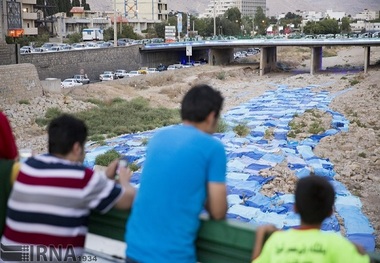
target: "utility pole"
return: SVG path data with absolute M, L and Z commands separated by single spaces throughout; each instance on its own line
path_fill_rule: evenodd
M 114 47 L 117 47 L 117 19 L 116 4 L 116 0 L 114 0 Z
M 213 11 L 214 26 L 213 24 L 214 28 L 214 34 L 213 34 L 215 38 L 216 34 L 216 9 L 215 11 L 216 7 L 216 0 L 214 0 L 214 11 L 213 9 L 214 13 Z

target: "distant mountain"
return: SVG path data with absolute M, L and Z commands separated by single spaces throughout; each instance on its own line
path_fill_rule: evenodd
M 295 12 L 296 10 L 309 11 L 325 11 L 330 8 L 334 11 L 343 11 L 349 14 L 354 15 L 366 9 L 375 10 L 380 11 L 380 0 L 308 0 L 267 0 L 268 15 L 273 15 L 290 12 Z M 168 9 L 170 10 L 194 13 L 203 13 L 210 2 L 210 0 L 168 0 Z M 87 3 L 90 4 L 91 10 L 102 11 L 109 11 L 113 9 L 113 0 L 87 0 Z M 117 0 L 117 3 L 121 3 L 125 0 Z

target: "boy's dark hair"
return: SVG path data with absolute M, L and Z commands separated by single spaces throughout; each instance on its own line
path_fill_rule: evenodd
M 221 110 L 224 99 L 219 91 L 217 91 L 208 85 L 203 84 L 197 85 L 191 88 L 184 97 L 182 101 L 181 112 L 181 119 L 194 122 L 200 122 L 204 121 L 209 114 L 214 111 L 215 113 L 215 117 L 218 118 Z
M 65 155 L 69 153 L 76 142 L 79 142 L 83 147 L 87 137 L 87 128 L 84 122 L 68 114 L 64 114 L 52 120 L 48 127 L 48 150 L 50 154 L 56 154 Z
M 323 220 L 331 215 L 334 203 L 335 197 L 335 192 L 332 185 L 324 178 L 319 176 L 313 175 L 306 177 L 299 180 L 296 187 L 295 194 L 295 205 L 297 210 L 300 215 L 302 222 L 308 224 L 321 224 Z

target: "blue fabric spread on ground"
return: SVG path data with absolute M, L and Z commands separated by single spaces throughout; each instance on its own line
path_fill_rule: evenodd
M 229 128 L 225 133 L 214 134 L 225 144 L 228 159 L 227 170 L 227 186 L 229 207 L 227 218 L 232 218 L 240 221 L 258 225 L 271 223 L 282 229 L 286 229 L 300 225 L 299 216 L 293 212 L 294 196 L 290 194 L 278 193 L 271 197 L 264 196 L 260 192 L 261 188 L 274 177 L 262 177 L 259 172 L 263 169 L 273 167 L 285 160 L 290 169 L 294 170 L 297 177 L 301 178 L 309 175 L 312 169 L 318 175 L 328 178 L 336 190 L 336 212 L 344 221 L 344 226 L 349 239 L 364 246 L 368 251 L 373 251 L 375 246 L 374 230 L 368 220 L 361 211 L 361 204 L 360 199 L 350 194 L 344 185 L 335 180 L 334 164 L 329 160 L 315 156 L 313 150 L 322 138 L 341 132 L 348 131 L 349 122 L 343 115 L 328 108 L 329 104 L 333 98 L 347 91 L 347 90 L 334 94 L 325 91 L 313 92 L 313 86 L 291 89 L 284 85 L 279 85 L 276 90 L 268 91 L 262 95 L 228 111 L 223 117 Z M 129 161 L 142 166 L 145 159 L 146 142 L 158 129 L 151 131 L 135 134 L 128 134 L 106 141 L 106 145 L 92 149 L 89 143 L 85 164 L 89 167 L 93 167 L 96 156 L 109 150 L 114 149 L 127 157 Z M 296 141 L 287 136 L 290 129 L 289 124 L 295 114 L 299 115 L 314 107 L 332 115 L 331 128 L 323 133 L 313 135 L 301 141 Z M 337 217 L 335 215 L 323 221 L 322 230 L 339 232 L 340 228 Z M 244 138 L 240 138 L 231 128 L 243 123 L 251 129 L 250 134 Z M 138 187 L 141 169 L 133 174 L 131 181 Z M 273 129 L 274 139 L 267 139 L 264 134 L 269 128 Z

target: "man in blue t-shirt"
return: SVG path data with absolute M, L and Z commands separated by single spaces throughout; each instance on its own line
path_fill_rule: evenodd
M 130 218 L 127 224 L 126 240 L 127 244 L 127 262 L 150 263 L 196 263 L 195 245 L 194 244 L 200 224 L 199 216 L 204 207 L 213 219 L 224 219 L 227 209 L 225 177 L 226 169 L 226 156 L 224 147 L 220 141 L 210 135 L 215 132 L 223 102 L 223 98 L 220 93 L 207 85 L 199 85 L 192 88 L 183 98 L 181 110 L 182 125 L 174 126 L 166 128 L 157 133 L 149 142 L 147 150 L 147 155 L 141 178 L 141 185 L 135 200 Z

